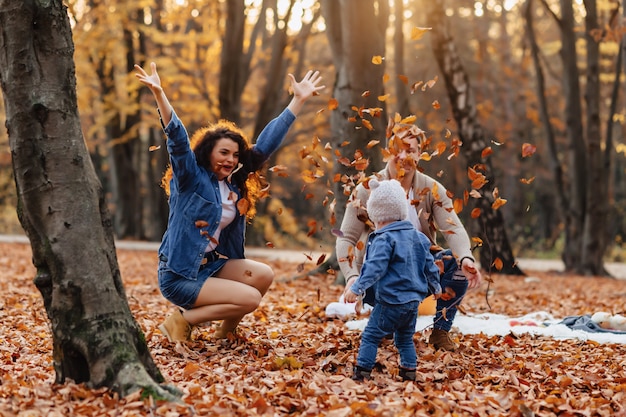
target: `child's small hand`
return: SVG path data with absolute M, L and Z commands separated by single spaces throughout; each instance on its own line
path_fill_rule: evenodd
M 349 289 L 344 293 L 344 301 L 347 303 L 353 303 L 357 301 L 358 296 L 354 292 Z

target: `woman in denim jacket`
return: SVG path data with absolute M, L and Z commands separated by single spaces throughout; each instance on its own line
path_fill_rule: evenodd
M 375 364 L 378 345 L 387 335 L 393 335 L 395 344 L 400 356 L 400 377 L 404 380 L 416 380 L 416 352 L 413 337 L 415 330 L 419 303 L 430 294 L 440 297 L 441 289 L 439 278 L 439 270 L 430 251 L 431 241 L 407 220 L 408 206 L 405 190 L 396 179 L 381 181 L 370 179 L 369 184 L 371 192 L 367 205 L 368 214 L 376 229 L 368 236 L 365 259 L 360 275 L 345 292 L 345 301 L 351 303 L 364 296 L 367 289 L 373 288 L 376 299 L 374 307 L 362 336 L 353 378 L 359 380 L 368 379 Z
M 267 265 L 244 257 L 244 237 L 246 218 L 252 216 L 259 183 L 254 174 L 280 145 L 306 100 L 325 87 L 318 85 L 321 80 L 319 72 L 309 71 L 300 83 L 289 73 L 293 98 L 285 110 L 268 124 L 259 136 L 254 146 L 249 145 L 241 130 L 232 123 L 223 120 L 195 132 L 190 141 L 186 129 L 174 111 L 163 90 L 155 63 L 151 63 L 151 75 L 136 64 L 136 78 L 151 90 L 156 100 L 163 128 L 166 135 L 170 166 L 163 179 L 163 184 L 169 197 L 169 211 L 168 226 L 159 249 L 159 264 L 158 273 L 159 287 L 165 298 L 179 307 L 158 328 L 171 341 L 189 341 L 193 325 L 216 320 L 223 320 L 216 332 L 216 337 L 222 338 L 235 331 L 238 324 L 244 315 L 255 310 L 274 279 L 273 270 Z

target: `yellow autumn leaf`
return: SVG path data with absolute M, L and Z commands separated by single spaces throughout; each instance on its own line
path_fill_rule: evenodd
M 373 64 L 378 65 L 382 64 L 382 63 L 384 59 L 382 56 L 376 55 L 377 56 L 373 56 L 372 61 Z
M 411 32 L 410 39 L 414 41 L 417 40 L 421 39 L 428 31 L 432 30 L 432 28 L 414 27 Z

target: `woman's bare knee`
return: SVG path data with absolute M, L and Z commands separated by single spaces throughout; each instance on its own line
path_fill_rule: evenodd
M 270 266 L 265 264 L 259 263 L 258 273 L 257 278 L 257 284 L 259 284 L 254 286 L 263 294 L 268 290 L 272 283 L 275 277 L 274 271 Z
M 232 280 L 244 283 L 258 290 L 263 295 L 270 287 L 274 279 L 274 272 L 269 265 L 259 262 L 247 259 L 229 260 L 224 266 L 215 276 L 228 280 Z

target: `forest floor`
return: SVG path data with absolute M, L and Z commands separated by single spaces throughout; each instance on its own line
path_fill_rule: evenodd
M 143 330 L 152 356 L 167 382 L 183 391 L 181 404 L 142 399 L 140 392 L 121 399 L 106 389 L 91 389 L 76 383 L 55 384 L 49 324 L 40 294 L 32 282 L 34 275 L 29 244 L 0 242 L 0 321 L 0 417 L 73 416 L 279 416 L 288 414 L 306 416 L 495 416 L 626 416 L 626 344 L 561 339 L 527 334 L 493 336 L 453 333 L 461 348 L 455 353 L 436 351 L 426 344 L 430 328 L 414 334 L 418 356 L 418 381 L 402 383 L 397 376 L 397 353 L 391 341 L 384 341 L 378 351 L 378 365 L 371 380 L 360 384 L 350 379 L 361 332 L 348 330 L 343 320 L 325 317 L 325 306 L 337 300 L 343 288 L 335 284 L 335 275 L 325 274 L 291 280 L 303 270 L 312 270 L 319 259 L 303 254 L 302 259 L 266 258 L 276 272 L 276 280 L 258 310 L 243 319 L 238 339 L 214 340 L 214 325 L 195 328 L 192 343 L 169 343 L 156 328 L 172 309 L 157 290 L 155 251 L 118 249 L 118 259 L 132 313 Z M 625 314 L 626 280 L 566 275 L 555 271 L 525 270 L 532 278 L 488 274 L 482 287 L 469 293 L 461 305 L 463 314 L 495 313 L 517 318 L 539 309 L 559 318 L 601 311 Z

